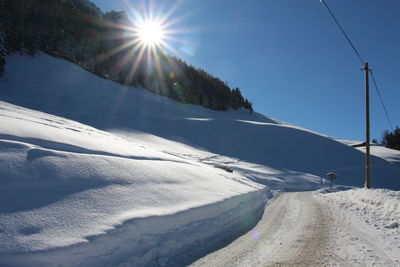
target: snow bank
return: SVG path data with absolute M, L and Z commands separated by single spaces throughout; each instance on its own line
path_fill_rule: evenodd
M 357 188 L 351 189 L 344 191 L 340 191 L 334 190 L 330 192 L 327 190 L 320 190 L 326 200 L 330 202 L 338 205 L 342 208 L 348 209 L 355 213 L 369 223 L 380 229 L 387 229 L 392 234 L 397 235 L 400 239 L 400 191 L 396 191 L 380 189 L 361 189 Z
M 213 250 L 230 242 L 256 224 L 262 214 L 267 196 L 272 196 L 264 190 L 233 197 L 229 199 L 201 207 L 187 210 L 166 216 L 153 216 L 129 220 L 112 230 L 108 231 L 106 235 L 88 237 L 86 242 L 77 245 L 55 250 L 43 251 L 13 255 L 1 255 L 0 264 L 15 266 L 23 265 L 38 266 L 64 265 L 69 266 L 177 266 L 185 266 L 195 259 L 205 255 Z
M 400 191 L 394 191 L 382 189 L 370 189 L 350 188 L 336 188 L 333 190 L 320 190 L 320 194 L 316 193 L 315 195 L 332 207 L 334 212 L 345 224 L 339 227 L 336 235 L 344 237 L 341 246 L 342 248 L 346 248 L 346 252 L 354 255 L 365 252 L 377 252 L 381 251 L 385 257 L 389 257 L 392 261 L 385 262 L 381 260 L 379 256 L 368 255 L 368 261 L 365 254 L 364 259 L 361 257 L 363 263 L 371 261 L 383 266 L 397 266 L 398 262 L 400 247 L 399 243 L 400 237 Z M 341 228 L 351 227 L 354 230 L 347 236 L 343 236 L 343 231 Z M 368 248 L 368 242 L 376 246 L 376 251 L 366 249 L 365 243 Z M 351 252 L 351 245 L 359 246 L 355 251 Z M 354 237 L 353 233 L 358 233 L 358 237 Z

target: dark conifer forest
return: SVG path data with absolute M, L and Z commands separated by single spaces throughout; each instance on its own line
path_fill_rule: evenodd
M 385 131 L 383 135 L 383 138 L 382 143 L 388 148 L 400 150 L 400 128 L 398 127 L 396 127 L 396 128 L 393 132 Z
M 190 103 L 216 110 L 222 110 L 243 108 L 253 111 L 251 102 L 243 97 L 239 88 L 231 88 L 224 82 L 203 70 L 190 65 L 183 61 L 166 53 L 161 49 L 156 50 L 156 60 L 144 57 L 137 61 L 137 52 L 133 53 L 129 46 L 132 39 L 126 38 L 132 25 L 124 12 L 113 11 L 104 13 L 92 3 L 86 0 L 0 0 L 0 76 L 4 71 L 5 59 L 7 54 L 19 52 L 23 54 L 34 55 L 39 51 L 68 60 L 97 75 L 130 86 L 141 86 L 152 92 L 172 98 L 184 103 Z

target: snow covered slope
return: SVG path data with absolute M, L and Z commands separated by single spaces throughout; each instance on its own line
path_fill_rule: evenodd
M 371 144 L 370 149 L 370 153 L 374 156 L 382 158 L 385 160 L 397 165 L 400 166 L 400 151 L 393 149 L 387 148 L 382 145 L 376 144 Z M 330 138 L 347 145 L 351 146 L 364 143 L 362 141 L 346 140 L 329 137 Z M 365 153 L 365 146 L 357 146 L 356 149 Z
M 139 88 L 129 88 L 95 76 L 66 61 L 54 58 L 41 54 L 33 58 L 16 55 L 8 57 L 5 77 L 0 80 L 0 99 L 11 103 L 71 119 L 103 130 L 116 131 L 126 137 L 135 139 L 143 132 L 166 139 L 175 141 L 211 152 L 281 170 L 290 170 L 323 176 L 328 172 L 336 172 L 339 177 L 337 182 L 341 184 L 361 186 L 363 182 L 364 157 L 362 152 L 320 135 L 266 117 L 257 113 L 250 114 L 244 110 L 224 112 L 218 112 L 188 104 L 180 104 L 170 99 L 156 95 Z M 380 157 L 372 157 L 372 175 L 380 178 L 373 181 L 373 186 L 400 189 L 400 169 Z
M 120 254 L 129 253 L 130 257 L 138 257 L 146 247 L 154 249 L 147 258 L 130 259 L 133 263 L 144 264 L 164 254 L 155 251 L 153 243 L 169 234 L 178 239 L 178 244 L 171 247 L 176 252 L 180 246 L 188 246 L 199 239 L 196 235 L 187 241 L 180 239 L 180 229 L 197 222 L 197 230 L 204 240 L 216 233 L 201 233 L 209 220 L 218 221 L 226 227 L 239 228 L 237 224 L 241 217 L 254 216 L 261 212 L 267 192 L 262 185 L 244 179 L 240 173 L 230 174 L 218 168 L 196 161 L 183 159 L 70 120 L 0 102 L 0 212 L 0 264 L 24 264 L 31 262 L 38 266 L 50 264 L 59 252 L 64 256 L 54 262 L 70 265 L 91 264 L 91 257 L 102 257 L 103 265 L 114 264 L 127 259 Z M 82 244 L 69 250 L 56 250 L 51 253 L 35 254 L 29 253 L 74 245 Z M 108 255 L 111 250 L 118 250 L 112 256 Z M 106 249 L 102 247 L 102 242 L 107 242 Z M 219 214 L 226 215 L 218 219 Z M 124 247 L 128 243 L 136 244 Z M 125 238 L 120 237 L 122 231 Z M 101 239 L 93 237 L 100 235 Z
M 372 145 L 371 148 L 371 154 L 384 159 L 391 163 L 396 165 L 400 167 L 400 151 L 392 149 L 390 149 L 380 145 Z M 364 152 L 365 154 L 365 149 L 366 148 L 362 147 L 357 148 L 357 149 Z
M 209 240 L 225 242 L 250 228 L 261 215 L 266 198 L 272 197 L 271 190 L 302 190 L 315 188 L 320 182 L 319 176 L 331 170 L 339 174 L 338 183 L 362 186 L 363 152 L 312 132 L 255 113 L 251 114 L 244 110 L 223 112 L 212 111 L 199 106 L 182 104 L 139 88 L 126 87 L 93 75 L 67 61 L 40 54 L 33 58 L 17 55 L 8 56 L 5 74 L 0 80 L 0 264 L 27 264 L 37 266 L 53 264 L 78 265 L 155 265 L 182 265 L 207 252 Z M 399 167 L 379 157 L 373 157 L 373 175 L 380 178 L 373 181 L 375 186 L 399 189 Z

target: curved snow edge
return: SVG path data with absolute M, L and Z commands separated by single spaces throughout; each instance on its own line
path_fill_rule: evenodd
M 259 190 L 229 198 L 219 202 L 187 210 L 170 215 L 162 216 L 154 216 L 129 220 L 106 234 L 92 237 L 87 243 L 46 251 L 14 255 L 1 255 L 0 265 L 4 264 L 8 266 L 57 266 L 61 265 L 72 266 L 116 266 L 120 265 L 133 266 L 185 266 L 205 255 L 229 243 L 255 226 L 261 217 L 267 200 L 272 197 L 272 193 L 268 188 Z

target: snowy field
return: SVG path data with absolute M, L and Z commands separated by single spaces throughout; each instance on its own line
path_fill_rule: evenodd
M 7 57 L 6 73 L 0 80 L 0 265 L 27 265 L 32 266 L 55 265 L 149 265 L 182 266 L 229 242 L 255 225 L 263 213 L 265 204 L 277 191 L 293 191 L 314 189 L 320 186 L 321 176 L 332 170 L 339 175 L 337 183 L 347 185 L 362 186 L 363 152 L 321 135 L 245 110 L 218 112 L 188 104 L 182 104 L 139 88 L 126 87 L 98 77 L 66 61 L 41 54 L 33 58 L 17 55 Z M 399 155 L 381 148 L 373 159 L 374 186 L 399 190 L 400 184 Z

